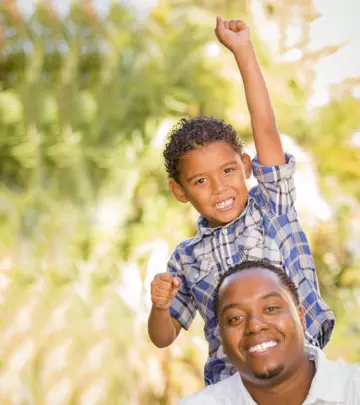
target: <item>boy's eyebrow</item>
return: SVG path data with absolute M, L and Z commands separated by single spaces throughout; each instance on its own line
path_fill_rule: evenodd
M 197 173 L 199 174 L 195 174 L 186 179 L 187 182 L 189 182 L 195 178 L 198 177 L 203 176 L 206 174 L 204 173 Z M 234 160 L 234 161 L 227 162 L 220 166 L 220 168 L 222 168 L 229 165 L 238 164 L 238 162 Z
M 195 178 L 198 177 L 203 176 L 206 174 L 204 173 L 197 173 L 199 174 L 195 174 L 186 179 L 187 182 L 189 182 Z
M 232 161 L 227 162 L 222 165 L 221 164 L 221 168 L 229 165 L 238 164 L 238 162 L 234 160 Z
M 221 311 L 221 315 L 228 310 L 232 308 L 237 308 L 242 307 L 241 303 L 235 302 L 237 303 L 230 303 L 224 306 Z M 269 298 L 275 297 L 278 298 L 282 298 L 281 294 L 280 294 L 277 292 L 273 291 L 258 298 L 261 300 L 265 300 Z

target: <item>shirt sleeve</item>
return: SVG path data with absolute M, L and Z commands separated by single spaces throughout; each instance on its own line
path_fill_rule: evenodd
M 346 384 L 344 388 L 344 392 L 346 393 L 346 397 L 345 404 L 349 404 L 360 405 L 360 363 L 356 363 L 358 364 L 353 364 L 348 366 L 349 368 L 350 366 L 352 371 L 350 377 L 349 375 L 349 380 Z
M 195 393 L 194 393 L 187 397 L 181 400 L 180 401 L 178 405 L 220 405 L 220 404 L 217 400 L 215 394 L 214 386 L 210 385 L 204 389 Z M 229 403 L 227 404 L 223 404 L 225 405 L 229 405 Z
M 257 196 L 260 200 L 260 205 L 273 212 L 277 215 L 282 215 L 288 212 L 294 205 L 296 194 L 293 175 L 294 176 L 296 164 L 295 159 L 292 155 L 286 153 L 285 156 L 286 160 L 286 164 L 282 165 L 267 167 L 260 164 L 257 157 L 254 158 L 252 162 L 253 174 L 258 183 L 257 192 Z
M 167 271 L 175 277 L 179 277 L 181 280 L 181 285 L 176 296 L 174 298 L 171 304 L 170 308 L 170 312 L 171 316 L 177 320 L 185 330 L 188 330 L 196 314 L 197 308 L 196 302 L 193 296 L 189 290 L 187 285 L 187 281 L 183 271 L 183 268 L 181 260 L 181 248 L 178 247 L 174 252 L 169 260 L 168 265 Z

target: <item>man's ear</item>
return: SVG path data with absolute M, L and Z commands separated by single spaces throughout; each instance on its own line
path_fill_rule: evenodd
M 297 308 L 298 314 L 304 331 L 306 331 L 306 323 L 305 316 L 303 308 L 302 308 L 300 304 Z
M 182 186 L 173 179 L 170 179 L 168 185 L 170 190 L 175 197 L 178 201 L 184 203 L 188 202 L 188 199 L 186 195 L 185 191 Z
M 227 356 L 226 349 L 222 343 L 221 341 L 221 349 L 224 355 Z
M 251 158 L 250 157 L 247 153 L 243 153 L 241 156 L 242 161 L 244 169 L 245 178 L 248 179 L 250 178 L 252 170 Z

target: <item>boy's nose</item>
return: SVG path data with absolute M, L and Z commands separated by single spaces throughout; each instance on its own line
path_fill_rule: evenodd
M 212 189 L 214 194 L 221 194 L 225 188 L 225 186 L 222 181 L 221 181 L 214 179 L 212 183 Z

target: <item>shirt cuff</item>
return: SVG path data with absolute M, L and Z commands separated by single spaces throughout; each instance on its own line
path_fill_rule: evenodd
M 253 174 L 258 182 L 266 183 L 270 182 L 272 183 L 277 182 L 281 180 L 289 179 L 294 176 L 296 165 L 296 160 L 291 154 L 285 153 L 286 164 L 282 165 L 270 166 L 263 166 L 259 163 L 257 155 L 253 158 L 252 163 Z

